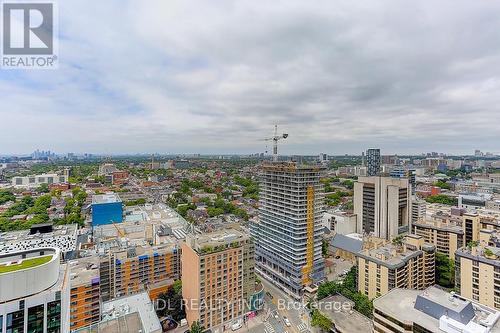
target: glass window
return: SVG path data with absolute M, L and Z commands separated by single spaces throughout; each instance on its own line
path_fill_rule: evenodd
M 37 306 L 29 308 L 28 311 L 28 333 L 41 333 L 43 332 L 44 322 L 44 305 L 42 304 Z
M 6 317 L 6 332 L 9 333 L 23 333 L 24 331 L 24 310 L 20 310 L 8 314 Z
M 61 321 L 61 305 L 59 300 L 51 302 L 50 301 L 47 305 L 47 333 L 60 333 Z

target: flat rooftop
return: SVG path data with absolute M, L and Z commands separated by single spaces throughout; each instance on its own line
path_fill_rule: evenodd
M 342 332 L 373 332 L 373 324 L 371 319 L 354 310 L 354 302 L 341 295 L 337 294 L 319 301 L 318 302 L 318 307 L 321 313 L 330 319 L 334 324 L 336 328 Z
M 103 194 L 93 195 L 92 198 L 92 204 L 101 204 L 112 203 L 121 202 L 121 200 L 118 195 L 119 194 L 113 193 L 106 193 L 108 194 Z
M 87 284 L 94 281 L 99 281 L 99 260 L 98 256 L 90 256 L 69 261 L 68 264 L 70 268 L 70 282 L 72 287 L 80 285 Z
M 139 314 L 140 313 L 134 312 L 135 313 L 130 313 L 117 318 L 113 319 L 76 330 L 75 333 L 119 333 L 140 332 L 144 331 Z
M 103 303 L 102 310 L 102 320 L 100 325 L 110 320 L 114 320 L 133 313 L 138 313 L 142 327 L 142 332 L 145 333 L 162 332 L 162 328 L 155 311 L 154 306 L 147 293 L 143 292 L 138 294 L 116 299 Z M 139 330 L 130 330 L 130 326 L 129 330 L 124 332 L 139 332 Z M 121 332 L 119 331 L 108 331 L 111 332 Z
M 205 234 L 197 235 L 188 235 L 186 238 L 186 242 L 196 251 L 202 251 L 207 248 L 228 245 L 234 242 L 245 240 L 250 238 L 249 233 L 233 228 L 227 228 L 229 229 L 224 229 Z
M 422 250 L 410 250 L 408 249 L 404 250 L 404 247 L 399 245 L 395 245 L 391 243 L 388 243 L 384 245 L 377 248 L 365 249 L 359 252 L 358 251 L 358 256 L 362 258 L 382 264 L 388 266 L 394 267 L 398 267 L 405 264 L 409 260 L 414 257 L 422 253 Z
M 491 329 L 490 332 L 500 333 L 500 324 L 498 320 L 499 312 L 476 303 L 472 302 L 433 286 L 423 290 L 403 289 L 397 288 L 392 290 L 388 293 L 380 297 L 376 298 L 373 302 L 375 309 L 380 311 L 399 321 L 409 325 L 415 323 L 432 332 L 442 332 L 439 327 L 439 319 L 444 315 L 448 315 L 446 319 L 468 327 L 469 332 L 485 332 L 480 330 L 475 330 L 476 325 L 487 327 L 489 323 Z M 469 321 L 470 317 L 474 318 Z
M 52 232 L 42 233 L 30 234 L 30 229 L 21 230 L 8 232 L 0 232 L 0 252 L 2 247 L 1 243 L 6 243 L 20 241 L 27 239 L 48 238 L 76 234 L 78 224 L 69 224 L 67 225 L 54 225 Z

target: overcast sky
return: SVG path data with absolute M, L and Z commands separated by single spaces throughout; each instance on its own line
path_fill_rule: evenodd
M 371 147 L 380 147 L 383 153 L 417 153 L 429 151 L 471 154 L 475 148 L 500 153 L 500 1 L 372 1 L 185 1 L 162 0 L 154 1 L 71 1 L 59 1 L 59 70 L 0 70 L 0 153 L 29 153 L 38 148 L 61 152 L 128 153 L 253 153 L 266 151 L 266 142 L 258 140 L 272 134 L 274 123 L 291 136 L 279 148 L 285 154 L 358 153 Z

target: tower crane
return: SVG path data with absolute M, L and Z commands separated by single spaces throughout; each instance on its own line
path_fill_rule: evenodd
M 265 141 L 273 141 L 273 161 L 278 161 L 278 150 L 277 145 L 278 147 L 278 141 L 282 139 L 285 139 L 289 136 L 287 135 L 289 134 L 285 133 L 278 135 L 277 125 L 275 125 L 274 130 L 274 136 L 268 138 L 262 139 Z

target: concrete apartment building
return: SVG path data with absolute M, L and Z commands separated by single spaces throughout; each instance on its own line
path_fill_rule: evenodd
M 380 156 L 380 149 L 368 149 L 366 153 L 367 176 L 371 177 L 372 176 L 376 176 L 380 174 L 381 157 Z
M 31 332 L 50 333 L 69 332 L 69 274 L 67 265 L 61 264 L 60 260 L 61 254 L 58 248 L 37 248 L 35 249 L 27 250 L 0 255 L 0 332 Z
M 434 214 L 428 219 L 422 219 L 416 222 L 412 223 L 412 232 L 417 235 L 422 236 L 426 242 L 436 245 L 436 251 L 447 255 L 450 259 L 454 260 L 455 251 L 465 245 L 465 234 L 463 226 L 463 218 L 455 216 L 442 214 Z
M 146 290 L 150 284 L 151 285 L 164 281 L 176 280 L 180 278 L 180 251 L 177 245 L 166 244 L 157 246 L 135 246 L 111 248 L 105 255 L 101 256 L 100 263 L 100 290 L 101 296 L 104 301 L 114 298 L 119 297 Z M 156 292 L 149 287 L 149 291 L 154 294 Z
M 305 286 L 318 283 L 324 279 L 324 262 L 321 251 L 322 237 L 322 219 L 324 203 L 324 191 L 320 179 L 324 167 L 302 165 L 292 162 L 271 162 L 262 164 L 260 176 L 259 220 L 251 225 L 251 231 L 256 243 L 256 270 L 263 276 L 288 293 L 293 297 L 300 297 Z
M 247 306 L 255 289 L 255 274 L 254 270 L 255 264 L 255 247 L 246 230 L 226 229 L 211 233 L 199 235 L 187 235 L 186 241 L 182 246 L 182 274 L 183 278 L 182 291 L 186 306 L 187 322 L 191 325 L 198 320 L 206 328 L 210 328 L 214 332 L 220 332 L 229 327 L 234 320 L 242 317 L 249 310 Z
M 415 223 L 422 219 L 424 219 L 426 215 L 426 203 L 424 200 L 420 200 L 413 198 L 412 199 L 411 220 L 412 223 Z M 412 190 L 413 192 L 413 187 Z
M 500 249 L 496 247 L 484 246 L 474 246 L 470 247 L 464 247 L 456 251 L 455 256 L 455 287 L 461 296 L 475 301 L 493 308 L 500 309 Z
M 373 301 L 374 308 L 373 315 L 374 331 L 384 333 L 402 333 L 411 332 L 434 333 L 479 333 L 500 332 L 499 312 L 493 309 L 464 298 L 453 293 L 449 293 L 437 287 L 432 286 L 424 290 L 402 289 L 395 289 Z
M 96 323 L 100 321 L 100 289 L 99 266 L 99 259 L 95 256 L 69 261 L 68 264 L 70 268 L 70 327 L 71 331 Z
M 395 288 L 424 289 L 433 284 L 435 279 L 435 269 L 434 265 L 435 255 L 435 248 L 432 244 L 425 243 L 422 237 L 415 235 L 407 235 L 404 239 L 401 245 L 386 242 L 381 246 L 369 247 L 357 253 L 358 281 L 358 290 L 372 299 L 385 294 Z
M 389 240 L 407 231 L 408 233 L 411 219 L 411 193 L 408 179 L 402 178 L 380 177 L 359 177 L 357 182 L 354 185 L 354 212 L 357 216 L 357 227 L 358 233 L 371 233 L 373 236 Z

